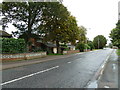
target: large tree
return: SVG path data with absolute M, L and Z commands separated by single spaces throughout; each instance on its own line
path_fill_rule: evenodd
M 79 42 L 82 43 L 86 43 L 87 39 L 86 35 L 87 33 L 87 29 L 85 27 L 81 26 L 79 28 L 80 35 L 79 33 Z
M 44 21 L 43 20 L 44 24 L 41 25 L 39 29 L 45 31 L 45 36 L 44 40 L 47 41 L 55 42 L 57 46 L 57 50 L 58 52 L 56 53 L 60 53 L 60 42 L 64 43 L 71 42 L 74 44 L 76 39 L 78 38 L 79 33 L 75 17 L 71 16 L 69 12 L 68 13 L 66 6 L 65 8 L 62 4 L 52 3 L 48 5 L 47 5 L 44 10 L 46 10 L 46 12 L 43 12 L 43 17 L 42 17 Z
M 75 18 L 76 17 L 70 16 L 70 14 L 67 10 L 67 8 L 58 2 L 22 2 L 3 2 L 3 14 L 5 17 L 4 22 L 12 22 L 14 26 L 18 28 L 18 31 L 14 32 L 14 35 L 19 35 L 19 37 L 23 38 L 27 41 L 26 42 L 32 37 L 38 37 L 39 35 L 43 36 L 44 41 L 49 41 L 56 42 L 57 47 L 58 49 L 58 53 L 60 53 L 59 47 L 60 47 L 59 43 L 62 42 L 70 42 L 75 43 L 75 41 L 78 37 L 79 32 L 78 29 L 77 24 Z M 6 26 L 6 23 L 3 24 Z
M 96 49 L 103 49 L 103 46 L 104 48 L 107 43 L 107 39 L 102 35 L 99 35 L 95 37 L 93 41 L 93 43 Z
M 120 19 L 116 25 L 116 28 L 113 29 L 110 34 L 110 38 L 113 40 L 111 40 L 113 45 L 118 47 L 119 49 L 120 47 Z
M 37 30 L 40 24 L 41 24 L 41 19 L 42 21 L 41 17 L 43 12 L 43 9 L 45 5 L 45 3 L 37 2 L 3 2 L 2 7 L 2 12 L 5 17 L 4 16 L 3 23 L 3 27 L 7 25 L 8 22 L 12 23 L 18 30 L 19 31 L 14 32 L 14 35 L 20 36 L 21 35 L 25 37 L 23 37 L 27 42 L 29 38 L 32 37 L 33 34 L 37 33 Z

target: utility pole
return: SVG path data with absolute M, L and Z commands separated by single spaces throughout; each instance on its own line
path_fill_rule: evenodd
M 99 36 L 98 38 L 98 50 L 99 48 Z

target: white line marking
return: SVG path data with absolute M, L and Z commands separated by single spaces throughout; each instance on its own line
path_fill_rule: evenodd
M 112 67 L 115 71 L 116 68 L 116 65 L 114 64 L 113 63 Z
M 104 88 L 111 88 L 108 86 L 104 86 Z
M 54 67 L 41 71 L 28 75 L 22 77 L 9 81 L 2 83 L 0 85 L 3 85 L 11 83 L 19 80 L 33 76 L 38 74 L 46 72 L 59 67 L 60 66 L 56 66 Z
M 68 62 L 66 63 L 70 63 L 72 62 Z

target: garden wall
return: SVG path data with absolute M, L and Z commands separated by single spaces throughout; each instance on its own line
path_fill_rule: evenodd
M 47 55 L 46 52 L 39 52 L 37 53 L 29 53 L 15 54 L 0 54 L 1 57 L 0 58 L 2 60 L 18 60 L 27 59 L 31 59 L 43 57 Z
M 71 50 L 67 51 L 63 51 L 63 54 L 68 54 L 75 53 L 79 53 L 81 51 L 77 50 Z

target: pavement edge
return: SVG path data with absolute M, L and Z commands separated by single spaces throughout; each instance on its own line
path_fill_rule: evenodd
M 107 57 L 103 63 L 97 71 L 91 80 L 90 79 L 84 88 L 97 88 L 97 86 L 98 88 L 97 83 L 100 79 L 104 71 L 106 65 L 110 57 L 114 50 L 112 50 L 112 51 Z M 93 86 L 93 84 L 94 84 L 94 85 Z

